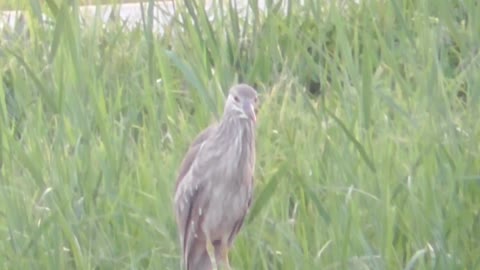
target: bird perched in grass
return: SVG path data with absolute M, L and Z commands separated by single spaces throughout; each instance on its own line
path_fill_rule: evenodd
M 238 84 L 230 88 L 221 120 L 202 131 L 191 144 L 181 164 L 176 184 L 174 203 L 177 224 L 182 250 L 182 262 L 185 270 L 210 270 L 216 266 L 222 269 L 230 269 L 228 253 L 243 223 L 251 204 L 253 187 L 253 181 L 255 162 L 255 137 L 257 93 L 255 89 L 246 84 Z

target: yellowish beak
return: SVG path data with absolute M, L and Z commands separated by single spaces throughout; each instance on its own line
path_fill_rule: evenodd
M 256 122 L 256 117 L 254 105 L 250 102 L 248 101 L 244 101 L 243 106 L 242 106 L 245 113 L 252 121 Z

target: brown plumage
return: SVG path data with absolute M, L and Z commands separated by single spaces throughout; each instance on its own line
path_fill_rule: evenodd
M 243 223 L 245 217 L 251 204 L 255 158 L 255 133 L 257 92 L 247 84 L 239 84 L 231 88 L 225 104 L 223 116 L 219 122 L 208 127 L 197 136 L 189 148 L 180 167 L 176 185 L 174 204 L 183 258 L 182 262 L 185 270 L 208 270 L 213 269 L 213 260 L 219 266 L 230 268 L 228 260 L 228 252 Z

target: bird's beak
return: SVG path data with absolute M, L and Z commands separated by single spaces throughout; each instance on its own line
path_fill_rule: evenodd
M 243 104 L 243 109 L 245 113 L 252 121 L 256 122 L 256 118 L 254 105 L 250 102 L 249 101 L 245 101 Z

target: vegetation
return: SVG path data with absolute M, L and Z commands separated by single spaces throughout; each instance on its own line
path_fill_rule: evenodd
M 479 4 L 475 1 L 408 0 L 404 1 L 362 0 L 359 5 L 351 1 L 306 1 L 304 7 L 293 1 L 270 5 L 264 13 L 251 0 L 247 19 L 241 18 L 228 1 L 216 1 L 215 20 L 208 20 L 204 10 L 185 0 L 162 36 L 153 31 L 152 3 L 145 3 L 144 22 L 128 32 L 122 22 L 113 20 L 103 27 L 99 18 L 85 25 L 78 18 L 78 7 L 67 2 L 49 0 L 38 6 L 36 1 L 24 2 L 28 13 L 25 31 L 4 30 L 0 46 L 0 70 L 3 81 L 0 87 L 0 269 L 179 269 L 180 253 L 172 206 L 172 200 L 176 171 L 191 139 L 222 112 L 224 94 L 236 81 L 254 84 L 262 96 L 258 122 L 256 187 L 253 207 L 232 251 L 231 262 L 236 269 L 480 269 L 480 107 Z M 42 11 L 53 19 L 49 25 L 40 21 Z

